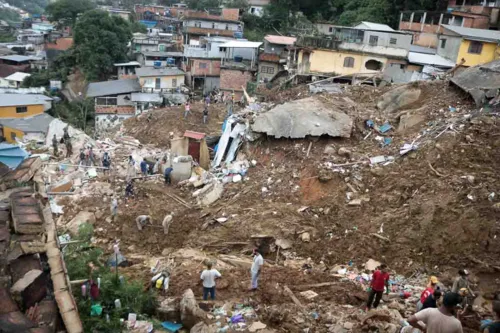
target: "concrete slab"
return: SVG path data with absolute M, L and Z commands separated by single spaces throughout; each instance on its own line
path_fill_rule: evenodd
M 267 112 L 256 117 L 251 127 L 254 132 L 263 133 L 276 138 L 304 138 L 307 136 L 318 136 L 327 135 L 333 137 L 343 137 L 347 138 L 351 136 L 353 122 L 351 118 L 344 113 L 333 110 L 317 99 L 313 97 L 303 99 L 289 102 L 279 105 Z
M 10 263 L 10 268 L 12 280 L 14 284 L 20 279 L 24 277 L 26 273 L 32 270 L 43 270 L 39 259 L 34 255 L 24 255 L 11 262 Z

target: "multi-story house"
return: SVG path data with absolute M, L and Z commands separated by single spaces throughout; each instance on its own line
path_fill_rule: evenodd
M 500 38 L 500 31 L 481 29 L 477 29 L 453 26 L 449 25 L 442 25 L 442 34 L 439 35 L 439 42 L 437 54 L 457 64 L 468 67 L 487 63 L 500 58 L 500 48 L 499 44 Z
M 296 41 L 295 37 L 268 35 L 264 39 L 264 52 L 259 54 L 259 80 L 265 82 L 272 80 L 280 71 L 284 70 L 289 60 L 292 56 L 291 49 Z
M 258 16 L 262 16 L 264 12 L 264 7 L 270 4 L 270 0 L 249 0 L 248 3 L 249 7 L 248 12 L 251 14 Z
M 189 86 L 196 91 L 200 91 L 204 94 L 220 87 L 220 74 L 221 60 L 225 54 L 220 48 L 221 45 L 235 39 L 226 37 L 201 37 L 196 45 L 184 45 L 184 61 L 182 66 L 186 73 L 186 81 Z
M 356 28 L 333 26 L 329 38 L 321 37 L 299 37 L 295 43 L 298 50 L 298 63 L 297 70 L 298 74 L 325 75 L 336 74 L 340 75 L 371 74 L 384 71 L 388 66 L 396 66 L 403 69 L 406 65 L 412 38 L 411 34 L 402 32 L 381 30 L 367 30 Z
M 220 14 L 189 10 L 185 12 L 183 25 L 184 39 L 184 44 L 192 44 L 191 41 L 198 41 L 203 36 L 214 36 L 243 38 L 243 23 L 239 21 L 239 9 L 229 9 L 225 8 L 221 10 Z
M 443 33 L 443 25 L 480 29 L 489 29 L 498 30 L 500 27 L 500 21 L 499 17 L 500 11 L 500 0 L 448 0 L 448 7 L 446 12 L 407 11 L 401 13 L 399 26 L 399 30 L 411 32 L 414 36 L 413 40 L 413 44 L 426 47 L 438 48 L 438 35 Z

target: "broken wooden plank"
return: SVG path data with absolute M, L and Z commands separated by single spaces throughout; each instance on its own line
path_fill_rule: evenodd
M 296 305 L 302 308 L 303 308 L 303 306 L 299 300 L 296 297 L 293 293 L 288 286 L 285 285 L 284 288 L 285 293 L 289 296 Z
M 294 289 L 305 289 L 320 288 L 335 285 L 336 285 L 340 282 L 325 282 L 323 283 L 312 284 L 302 285 L 298 285 L 294 286 Z

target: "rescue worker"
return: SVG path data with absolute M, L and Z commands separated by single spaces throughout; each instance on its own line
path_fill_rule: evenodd
M 53 149 L 54 153 L 54 156 L 58 157 L 58 143 L 57 138 L 55 133 L 52 140 Z

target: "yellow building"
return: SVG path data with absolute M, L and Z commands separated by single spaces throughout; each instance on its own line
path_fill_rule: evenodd
M 439 36 L 438 55 L 448 59 L 458 64 L 469 67 L 484 64 L 500 58 L 500 31 L 459 27 L 447 25 L 443 25 L 443 34 Z
M 24 135 L 24 132 L 20 130 L 1 125 L 0 126 L 0 137 L 2 137 L 6 142 L 11 143 L 16 143 L 16 138 L 22 139 Z
M 42 114 L 50 108 L 52 98 L 42 95 L 7 94 L 0 94 L 0 118 L 23 118 L 41 114 Z
M 158 92 L 174 92 L 180 88 L 185 82 L 185 72 L 176 67 L 163 67 L 161 68 L 149 67 L 136 68 L 136 74 L 143 92 L 147 92 L 151 93 Z
M 351 28 L 349 27 L 332 26 L 330 37 L 317 37 L 309 36 L 299 37 L 295 43 L 298 50 L 297 61 L 297 69 L 299 74 L 333 75 L 369 75 L 383 72 L 388 67 L 394 64 L 399 68 L 406 68 L 411 40 L 411 35 L 403 32 Z

